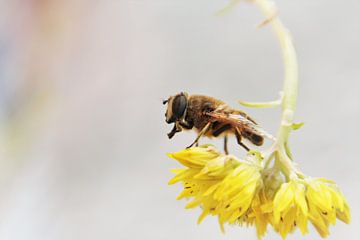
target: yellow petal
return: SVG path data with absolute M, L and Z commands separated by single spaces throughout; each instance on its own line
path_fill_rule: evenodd
M 294 197 L 294 194 L 292 190 L 292 182 L 288 182 L 290 183 L 283 183 L 280 188 L 277 192 L 274 199 L 273 204 L 274 202 L 274 219 L 276 223 L 278 223 L 280 219 L 280 213 L 285 209 L 289 208 L 289 207 L 293 201 Z
M 328 225 L 320 214 L 320 213 L 316 211 L 316 210 L 311 207 L 310 208 L 309 215 L 309 219 L 310 219 L 313 225 L 316 229 L 320 235 L 320 236 L 325 237 L 327 237 L 329 234 Z
M 343 211 L 338 211 L 336 212 L 337 218 L 338 218 L 345 223 L 349 224 L 351 220 L 351 217 L 350 210 L 349 206 L 345 200 L 344 204 L 344 208 Z
M 307 228 L 308 218 L 306 214 L 306 216 L 300 212 L 299 211 L 297 218 L 296 223 L 295 223 L 299 228 L 302 234 L 304 235 L 308 233 L 308 226 Z
M 218 222 L 222 233 L 225 233 L 224 223 L 225 222 L 221 221 L 220 216 L 218 218 Z
M 178 161 L 185 166 L 192 168 L 200 168 L 204 167 L 207 162 L 219 156 L 220 153 L 214 148 L 212 147 L 195 147 L 183 150 L 182 150 L 178 152 L 168 154 L 169 157 L 174 159 Z
M 217 183 L 211 186 L 201 195 L 206 196 L 207 196 L 211 194 L 213 194 L 214 191 L 218 188 L 221 183 L 220 181 L 219 183 Z
M 331 193 L 334 208 L 339 209 L 339 210 L 341 213 L 344 209 L 345 203 L 344 198 L 340 192 L 330 187 L 329 189 L 330 195 Z
M 202 199 L 203 198 L 199 197 L 197 198 L 196 198 L 192 201 L 188 203 L 185 207 L 187 209 L 193 208 L 198 206 L 202 203 Z
M 304 216 L 306 217 L 308 213 L 308 208 L 307 203 L 305 197 L 305 187 L 301 184 L 297 184 L 296 190 L 295 193 L 295 201 L 298 206 L 301 210 Z
M 198 224 L 200 224 L 203 220 L 209 213 L 208 210 L 204 209 L 206 210 L 203 210 L 203 211 L 199 217 L 197 223 Z
M 315 205 L 321 209 L 325 211 L 331 211 L 332 207 L 332 197 L 328 186 L 321 182 L 315 180 L 310 182 L 306 195 L 307 198 L 309 202 L 311 202 Z
M 188 178 L 190 178 L 199 172 L 197 171 L 199 170 L 193 169 L 184 169 L 183 171 L 179 171 L 179 173 L 171 179 L 168 183 L 170 185 L 174 184 L 180 181 L 182 181 Z

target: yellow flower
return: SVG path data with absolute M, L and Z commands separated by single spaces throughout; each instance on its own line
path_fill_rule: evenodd
M 285 239 L 288 234 L 292 232 L 298 227 L 303 234 L 307 233 L 307 226 L 308 208 L 305 196 L 305 186 L 297 180 L 294 179 L 282 184 L 280 188 L 276 194 L 273 201 L 273 225 L 275 230 Z
M 282 184 L 275 196 L 273 202 L 273 219 L 272 224 L 275 230 L 284 238 L 286 238 L 287 234 L 292 232 L 296 229 L 297 225 L 303 234 L 307 234 L 307 223 L 309 219 L 318 232 L 323 237 L 329 236 L 329 231 L 328 229 L 330 224 L 335 224 L 337 218 L 349 224 L 350 219 L 350 211 L 347 202 L 335 183 L 325 179 L 319 178 L 307 178 L 303 180 L 294 179 Z
M 168 154 L 169 157 L 174 159 L 178 161 L 182 164 L 187 167 L 196 169 L 203 168 L 207 162 L 219 156 L 220 154 L 218 150 L 210 145 L 203 145 L 205 146 L 191 148 L 187 149 L 177 152 Z
M 306 197 L 308 201 L 309 209 L 309 218 L 312 223 L 323 238 L 329 235 L 329 231 L 328 228 L 330 224 L 336 224 L 336 217 L 346 223 L 350 223 L 350 212 L 349 207 L 344 197 L 340 191 L 335 183 L 325 179 L 319 178 L 313 179 L 307 179 L 308 186 L 307 188 Z
M 172 171 L 176 174 L 169 182 L 170 185 L 180 181 L 183 182 L 184 189 L 177 198 L 178 200 L 184 198 L 184 197 L 194 199 L 186 205 L 186 208 L 192 208 L 200 205 L 203 209 L 203 213 L 199 218 L 198 222 L 200 223 L 207 214 L 215 214 L 215 210 L 218 204 L 211 194 L 227 174 L 227 173 L 235 168 L 239 164 L 229 157 L 221 154 L 213 147 L 208 145 L 205 145 L 200 147 L 195 147 L 187 149 L 174 153 L 168 154 L 168 156 L 178 161 L 189 168 L 183 169 L 177 169 Z
M 350 211 L 347 202 L 335 183 L 325 179 L 293 175 L 287 176 L 277 167 L 267 168 L 263 166 L 262 157 L 259 152 L 251 151 L 241 161 L 234 156 L 222 154 L 209 144 L 200 147 L 196 147 L 169 154 L 168 156 L 180 162 L 186 168 L 173 170 L 176 175 L 170 180 L 169 185 L 182 181 L 183 189 L 177 199 L 190 199 L 185 208 L 201 207 L 202 212 L 198 220 L 198 224 L 208 215 L 217 216 L 222 232 L 226 223 L 249 226 L 255 226 L 258 238 L 261 239 L 265 234 L 269 224 L 285 239 L 287 235 L 299 228 L 302 234 L 306 234 L 308 221 L 312 223 L 322 237 L 326 237 L 329 233 L 329 225 L 336 223 L 337 218 L 349 224 L 350 218 Z M 289 181 L 285 182 L 289 177 Z
M 169 184 L 173 184 L 182 180 L 184 189 L 177 199 L 193 197 L 193 200 L 186 205 L 186 209 L 200 206 L 203 210 L 198 222 L 200 223 L 206 215 L 217 215 L 222 231 L 224 228 L 224 223 L 228 223 L 233 224 L 237 223 L 250 212 L 250 208 L 254 198 L 262 185 L 262 181 L 260 172 L 261 166 L 253 159 L 252 155 L 245 161 L 240 161 L 233 156 L 220 154 L 212 146 L 205 146 L 201 147 L 196 147 L 169 154 L 170 157 L 175 159 L 189 168 L 183 169 L 175 170 L 176 176 L 170 180 Z
M 244 224 L 248 226 L 255 225 L 258 238 L 261 239 L 265 234 L 267 229 L 267 225 L 271 222 L 272 212 L 272 201 L 268 198 L 266 193 L 265 192 L 265 188 L 262 188 L 254 197 L 248 212 L 239 219 L 238 218 L 238 222 L 241 226 L 244 225 Z
M 213 192 L 213 198 L 219 202 L 215 212 L 218 214 L 220 226 L 224 226 L 222 225 L 227 222 L 233 224 L 247 213 L 250 207 L 254 197 L 257 192 L 258 188 L 262 186 L 261 176 L 259 172 L 259 168 L 257 166 L 250 163 L 244 163 L 242 162 L 231 172 L 224 179 L 217 187 Z

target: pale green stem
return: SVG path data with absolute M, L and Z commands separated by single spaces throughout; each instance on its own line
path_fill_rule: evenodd
M 277 16 L 276 17 L 277 12 L 274 3 L 268 0 L 255 0 L 255 2 L 260 8 L 263 13 L 267 19 L 271 19 L 270 22 L 276 34 L 279 41 L 282 52 L 284 64 L 284 77 L 283 94 L 282 110 L 281 123 L 278 131 L 277 138 L 277 145 L 284 145 L 288 140 L 289 135 L 293 121 L 296 104 L 298 88 L 298 68 L 296 52 L 294 47 L 292 41 L 289 31 L 285 27 Z
M 287 178 L 302 177 L 302 173 L 298 171 L 290 158 L 290 151 L 288 147 L 288 140 L 291 130 L 301 126 L 303 124 L 297 124 L 293 125 L 294 114 L 296 106 L 298 87 L 298 68 L 296 52 L 289 32 L 281 22 L 277 15 L 277 11 L 273 2 L 269 0 L 253 0 L 254 3 L 260 8 L 266 19 L 260 26 L 264 26 L 268 23 L 271 25 L 278 39 L 282 53 L 284 64 L 284 78 L 283 93 L 281 101 L 282 110 L 281 121 L 277 134 L 277 139 L 269 149 L 264 152 L 264 164 L 265 168 L 269 167 L 270 163 L 275 157 L 276 161 L 275 167 L 280 168 Z M 253 103 L 241 102 L 241 104 L 252 107 L 273 107 L 277 105 L 277 100 L 272 102 Z M 232 0 L 227 7 L 220 11 L 217 15 L 222 15 L 237 4 L 240 0 Z
M 284 174 L 289 179 L 295 178 L 304 176 L 301 172 L 297 170 L 289 155 L 288 142 L 289 135 L 291 131 L 295 112 L 298 88 L 298 68 L 296 51 L 295 51 L 289 31 L 285 27 L 277 16 L 277 11 L 273 2 L 269 0 L 255 0 L 255 2 L 265 16 L 269 21 L 277 37 L 281 47 L 284 65 L 284 79 L 283 92 L 282 107 L 281 122 L 278 131 L 276 140 L 270 150 L 275 153 L 276 163 L 275 167 L 279 166 Z M 265 166 L 269 165 L 271 158 L 270 158 L 265 162 Z

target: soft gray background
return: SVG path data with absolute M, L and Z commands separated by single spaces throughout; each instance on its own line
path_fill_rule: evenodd
M 254 6 L 244 2 L 225 17 L 215 17 L 214 12 L 224 6 L 228 1 L 212 0 L 171 0 L 66 1 L 65 7 L 57 8 L 61 1 L 51 1 L 57 7 L 51 10 L 67 19 L 60 41 L 38 37 L 39 30 L 30 30 L 38 45 L 33 52 L 18 50 L 21 56 L 43 61 L 39 69 L 47 72 L 41 77 L 51 83 L 52 92 L 45 110 L 31 124 L 20 123 L 20 130 L 29 133 L 22 140 L 22 149 L 11 153 L 6 149 L 2 150 L 1 177 L 0 204 L 0 240 L 125 239 L 256 239 L 253 228 L 227 227 L 226 235 L 221 234 L 215 218 L 208 217 L 200 226 L 195 225 L 200 210 L 183 210 L 185 202 L 174 200 L 182 187 L 168 186 L 167 181 L 173 176 L 168 170 L 179 166 L 176 162 L 167 158 L 165 153 L 181 149 L 193 140 L 194 133 L 181 133 L 170 142 L 165 134 L 172 128 L 165 124 L 162 99 L 180 91 L 208 94 L 220 98 L 237 108 L 237 100 L 259 101 L 277 98 L 282 85 L 282 63 L 277 42 L 269 27 L 258 29 L 254 27 L 264 19 Z M 300 68 L 300 88 L 296 120 L 306 122 L 305 127 L 291 135 L 291 144 L 295 158 L 304 172 L 312 176 L 322 176 L 336 181 L 347 197 L 352 210 L 352 222 L 349 226 L 339 222 L 331 231 L 330 239 L 360 240 L 359 138 L 360 102 L 360 1 L 311 0 L 277 0 L 280 16 L 291 31 L 297 48 Z M 244 108 L 271 132 L 276 133 L 280 113 L 278 109 L 254 110 Z M 9 1 L 0 1 L 0 9 L 10 17 L 26 15 L 28 11 Z M 321 239 L 311 226 L 310 234 L 303 238 L 297 231 L 287 239 Z M 46 53 L 50 49 L 57 49 L 50 61 L 42 55 L 36 59 L 31 57 L 40 50 Z M 13 89 L 10 81 L 4 76 L 1 81 L 4 87 L 0 92 L 4 94 Z M 26 62 L 11 69 L 14 73 L 27 66 Z M 232 138 L 231 152 L 244 154 L 235 146 Z M 266 239 L 281 239 L 270 230 Z M 4 101 L 1 105 L 5 110 L 11 104 Z M 21 39 L 16 49 L 29 40 Z

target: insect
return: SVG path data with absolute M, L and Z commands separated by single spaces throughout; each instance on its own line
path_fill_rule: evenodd
M 264 137 L 273 139 L 275 138 L 263 130 L 252 118 L 242 111 L 231 108 L 224 102 L 209 96 L 197 95 L 190 95 L 184 91 L 163 101 L 163 105 L 167 104 L 167 109 L 165 115 L 167 124 L 174 123 L 174 126 L 168 134 L 170 140 L 177 132 L 181 132 L 183 129 L 188 130 L 195 128 L 198 133 L 196 138 L 188 148 L 198 144 L 199 139 L 203 136 L 212 137 L 224 137 L 224 150 L 227 155 L 228 153 L 228 146 L 227 148 L 228 135 L 235 135 L 238 144 L 248 151 L 249 149 L 242 141 L 243 138 L 247 139 L 253 144 L 260 147 L 264 141 Z

